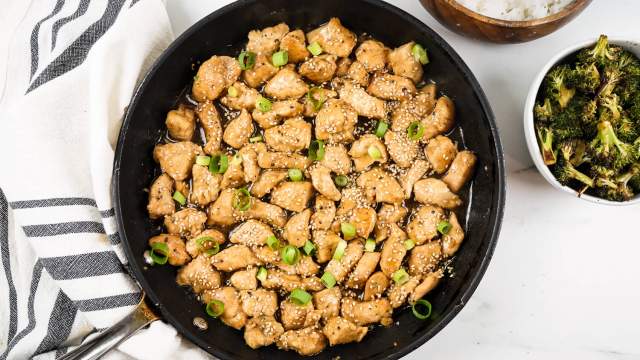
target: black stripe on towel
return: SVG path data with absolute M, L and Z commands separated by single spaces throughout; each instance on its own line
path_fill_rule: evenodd
M 49 224 L 31 225 L 23 226 L 25 233 L 29 237 L 43 237 L 67 234 L 84 233 L 105 233 L 102 223 L 90 221 L 79 221 L 77 222 L 72 222 Z
M 2 190 L 0 188 L 0 249 L 3 268 L 8 286 L 9 316 L 9 322 L 7 342 L 11 340 L 15 336 L 17 329 L 17 293 L 13 281 L 10 263 L 8 232 L 8 204 L 5 196 Z
M 55 22 L 52 27 L 52 50 L 55 49 L 57 38 L 58 33 L 61 28 L 66 24 L 79 17 L 85 14 L 88 8 L 90 1 L 88 0 L 81 0 L 79 5 L 75 12 L 70 15 L 60 19 Z
M 124 272 L 121 262 L 113 251 L 107 251 L 103 252 L 89 253 L 84 254 L 45 258 L 40 258 L 43 264 L 54 280 L 65 280 L 91 277 Z
M 52 12 L 42 19 L 37 22 L 34 27 L 31 33 L 30 41 L 31 53 L 31 60 L 30 79 L 32 79 L 38 67 L 39 59 L 39 49 L 38 45 L 39 35 L 40 28 L 43 23 L 59 13 L 62 8 L 63 8 L 64 2 L 63 0 L 57 0 L 57 1 Z
M 35 352 L 35 354 L 40 354 L 55 349 L 59 346 L 69 337 L 75 320 L 78 309 L 68 297 L 68 296 L 61 291 L 59 291 L 54 306 L 53 310 L 49 318 L 47 333 L 38 347 Z
M 75 301 L 75 306 L 81 311 L 85 312 L 112 309 L 121 307 L 138 305 L 142 293 L 133 293 L 123 294 L 99 298 L 80 300 Z
M 11 208 L 16 209 L 38 208 L 45 207 L 68 206 L 77 205 L 86 205 L 90 206 L 97 207 L 95 200 L 90 198 L 71 197 L 69 198 L 59 198 L 43 199 L 31 200 L 17 201 L 11 202 Z
M 102 218 L 107 218 L 115 216 L 115 213 L 114 208 L 111 208 L 107 210 L 102 210 L 101 209 L 100 214 Z

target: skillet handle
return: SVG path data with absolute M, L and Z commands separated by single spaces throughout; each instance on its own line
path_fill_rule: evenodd
M 152 322 L 159 319 L 144 302 L 144 295 L 134 311 L 121 320 L 92 339 L 70 352 L 58 359 L 60 360 L 94 360 L 99 359 L 137 331 Z

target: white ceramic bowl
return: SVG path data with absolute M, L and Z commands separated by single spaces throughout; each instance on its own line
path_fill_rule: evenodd
M 553 187 L 573 196 L 578 196 L 578 192 L 567 186 L 562 185 L 557 181 L 548 167 L 544 163 L 540 152 L 534 125 L 533 111 L 538 91 L 547 72 L 555 65 L 560 62 L 569 55 L 583 48 L 592 46 L 596 43 L 597 38 L 580 42 L 568 47 L 550 59 L 537 75 L 530 87 L 527 97 L 524 109 L 524 128 L 525 136 L 529 152 L 537 169 L 542 175 Z M 636 204 L 640 204 L 640 195 L 636 195 L 633 199 L 622 202 L 612 201 L 599 198 L 594 196 L 583 194 L 579 198 L 595 203 L 607 205 L 620 206 Z M 609 37 L 609 42 L 620 46 L 640 57 L 640 41 L 618 39 Z

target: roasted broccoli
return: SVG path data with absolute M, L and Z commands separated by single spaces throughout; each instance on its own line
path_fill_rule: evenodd
M 614 178 L 597 178 L 596 183 L 600 196 L 611 200 L 620 201 L 625 201 L 634 197 L 634 191 L 638 190 L 634 188 L 635 182 L 640 176 L 640 162 L 631 166 L 628 171 Z
M 592 48 L 583 49 L 578 53 L 577 58 L 580 63 L 594 63 L 601 66 L 606 66 L 616 62 L 622 49 L 616 46 L 610 46 L 606 35 L 600 35 L 595 46 Z
M 599 88 L 601 83 L 600 74 L 595 64 L 585 63 L 587 64 L 578 64 L 574 70 L 570 71 L 568 78 L 567 84 L 572 87 L 580 91 L 587 93 L 595 93 Z
M 640 137 L 640 124 L 637 122 L 632 120 L 624 114 L 616 124 L 615 130 L 620 140 L 626 142 L 631 143 Z
M 594 185 L 593 179 L 575 168 L 570 161 L 574 151 L 575 143 L 571 141 L 566 141 L 560 144 L 560 154 L 554 167 L 554 175 L 559 182 L 564 185 L 569 185 L 572 180 L 576 180 L 589 187 L 593 187 Z
M 568 80 L 571 70 L 568 65 L 559 65 L 554 68 L 546 75 L 545 79 L 547 98 L 558 104 L 561 108 L 565 108 L 575 93 L 575 89 L 568 87 Z
M 636 158 L 636 150 L 633 145 L 625 143 L 618 138 L 610 121 L 604 120 L 598 124 L 598 133 L 596 137 L 590 144 L 590 148 L 591 154 L 600 164 L 611 167 L 614 169 L 620 169 L 634 161 Z
M 552 131 L 548 128 L 544 127 L 539 127 L 536 129 L 542 156 L 545 164 L 547 165 L 551 165 L 555 164 L 556 160 L 556 156 L 555 151 L 553 148 L 553 139 L 554 135 Z
M 549 99 L 545 98 L 543 103 L 539 103 L 535 105 L 534 111 L 534 115 L 537 120 L 545 122 L 550 120 L 553 115 L 553 108 Z

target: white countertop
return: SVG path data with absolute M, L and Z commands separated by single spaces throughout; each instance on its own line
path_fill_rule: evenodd
M 507 161 L 507 193 L 506 210 L 499 242 L 487 273 L 469 303 L 451 323 L 430 341 L 409 355 L 405 359 L 445 359 L 452 360 L 493 359 L 572 359 L 589 360 L 612 359 L 640 359 L 640 288 L 638 278 L 640 274 L 640 206 L 612 208 L 594 205 L 559 192 L 546 183 L 533 166 L 525 145 L 522 122 L 523 105 L 531 80 L 550 57 L 569 44 L 604 33 L 613 36 L 639 39 L 640 0 L 596 0 L 574 21 L 551 35 L 529 43 L 512 45 L 494 45 L 464 38 L 444 28 L 424 10 L 417 0 L 396 0 L 390 2 L 414 15 L 436 31 L 457 51 L 475 74 L 488 97 L 496 116 Z M 230 2 L 226 0 L 204 1 L 167 0 L 167 8 L 176 36 L 205 15 Z

